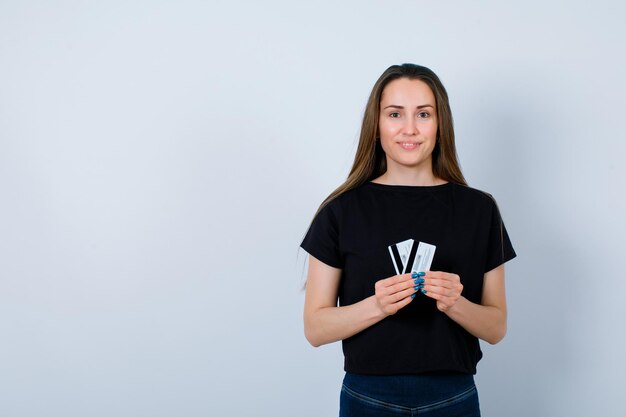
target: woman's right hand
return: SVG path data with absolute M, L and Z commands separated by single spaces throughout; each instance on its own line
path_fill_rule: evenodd
M 375 283 L 375 299 L 378 307 L 383 314 L 387 316 L 392 315 L 410 303 L 413 299 L 416 292 L 423 287 L 423 280 L 422 276 L 417 276 L 413 278 L 411 273 L 397 275 L 384 279 L 380 280 Z
M 342 274 L 342 270 L 328 265 L 309 255 L 309 270 L 306 287 L 304 313 L 304 327 L 306 338 L 313 346 L 317 346 L 348 338 L 375 324 L 404 307 L 412 300 L 411 298 L 419 288 L 422 277 L 411 278 L 411 274 L 396 275 L 379 281 L 375 283 L 375 294 L 353 304 L 341 306 L 337 306 L 339 288 Z

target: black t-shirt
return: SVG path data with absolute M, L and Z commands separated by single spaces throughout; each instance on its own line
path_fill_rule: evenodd
M 344 306 L 356 303 L 374 294 L 374 285 L 378 280 L 397 275 L 388 246 L 411 239 L 437 246 L 430 270 L 455 273 L 460 276 L 463 287 L 462 295 L 474 303 L 480 303 L 484 274 L 516 256 L 494 200 L 490 195 L 472 188 L 452 183 L 436 186 L 408 186 L 386 185 L 368 182 L 335 198 L 320 211 L 313 221 L 301 245 L 311 255 L 328 265 L 342 270 L 339 292 L 339 305 Z M 482 356 L 478 339 L 437 309 L 435 300 L 417 292 L 415 299 L 401 310 L 342 342 L 345 359 L 345 372 L 378 375 L 413 374 L 435 371 L 453 371 L 475 374 L 477 363 Z

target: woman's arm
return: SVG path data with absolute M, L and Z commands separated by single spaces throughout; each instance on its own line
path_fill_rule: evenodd
M 412 295 L 416 292 L 415 283 L 410 274 L 398 275 L 376 282 L 374 295 L 352 305 L 337 307 L 338 290 L 341 277 L 341 270 L 325 264 L 314 257 L 309 255 L 309 269 L 306 286 L 304 312 L 304 329 L 307 340 L 315 347 L 350 337 L 376 323 L 407 305 L 412 299 Z
M 495 344 L 502 340 L 506 333 L 507 323 L 507 311 L 504 280 L 504 264 L 503 264 L 484 274 L 484 279 L 481 304 L 474 303 L 461 296 L 462 287 L 458 275 L 441 272 L 426 272 L 426 282 L 424 288 L 426 295 L 437 300 L 437 307 L 471 334 L 491 344 Z

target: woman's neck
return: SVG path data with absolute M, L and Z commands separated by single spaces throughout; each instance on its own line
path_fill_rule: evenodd
M 434 175 L 431 170 L 418 170 L 420 171 L 412 170 L 395 170 L 391 171 L 389 170 L 371 182 L 382 184 L 389 185 L 425 186 L 441 185 L 446 183 L 446 181 Z

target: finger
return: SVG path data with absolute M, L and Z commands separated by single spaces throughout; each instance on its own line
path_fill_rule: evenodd
M 451 288 L 456 284 L 453 282 L 441 279 L 426 279 L 425 281 L 425 285 L 429 285 L 437 287 Z
M 427 291 L 423 294 L 428 297 L 437 301 L 437 306 L 439 310 L 443 311 L 450 307 L 453 303 L 454 305 L 453 299 L 431 291 Z M 439 305 L 441 304 L 442 306 Z
M 428 291 L 425 295 L 435 300 L 438 310 L 445 312 L 454 304 L 453 300 L 447 297 L 445 297 L 439 294 L 431 292 L 429 294 Z
M 457 274 L 440 271 L 429 271 L 425 273 L 425 278 L 434 279 L 439 279 L 449 281 L 460 281 L 460 276 Z
M 446 274 L 440 278 L 427 278 L 425 283 L 430 285 L 448 288 L 457 289 L 461 288 L 462 290 L 462 285 L 460 281 L 460 277 L 455 274 Z
M 403 275 L 398 275 L 383 279 L 379 281 L 377 283 L 383 287 L 389 287 L 406 282 L 410 280 L 410 274 L 401 274 Z
M 392 294 L 404 291 L 408 289 L 411 289 L 417 286 L 412 279 L 404 282 L 396 284 L 392 286 L 387 288 L 389 294 Z
M 406 297 L 394 304 L 398 311 L 399 310 L 409 304 L 413 299 L 411 296 L 407 296 L 409 297 Z
M 382 310 L 389 314 L 395 314 L 399 309 L 403 307 L 407 304 L 412 300 L 411 296 L 396 299 L 395 295 L 394 297 L 388 297 L 382 302 L 380 306 Z
M 401 297 L 398 297 L 398 298 L 393 305 L 409 303 L 415 298 L 416 294 L 417 291 L 413 290 L 407 290 L 403 292 L 402 291 Z
M 434 299 L 438 301 L 442 299 L 444 297 L 436 292 L 434 291 L 436 290 L 428 289 L 424 288 L 421 292 L 426 296 L 430 298 Z
M 443 279 L 446 274 L 445 272 L 441 271 L 426 271 L 424 277 L 426 278 Z
M 393 294 L 392 294 L 387 297 L 386 297 L 389 302 L 389 304 L 394 304 L 408 297 L 410 298 L 411 295 L 417 292 L 413 287 L 401 291 Z
M 396 276 L 392 277 L 378 281 L 379 286 L 380 284 L 380 289 L 387 289 L 392 292 L 396 292 L 408 287 L 409 287 L 412 281 L 410 274 L 403 274 Z
M 434 294 L 439 296 L 446 297 L 455 297 L 460 295 L 460 291 L 455 288 L 449 288 L 440 286 L 428 285 L 428 284 L 424 286 L 423 290 L 426 291 L 426 295 Z

